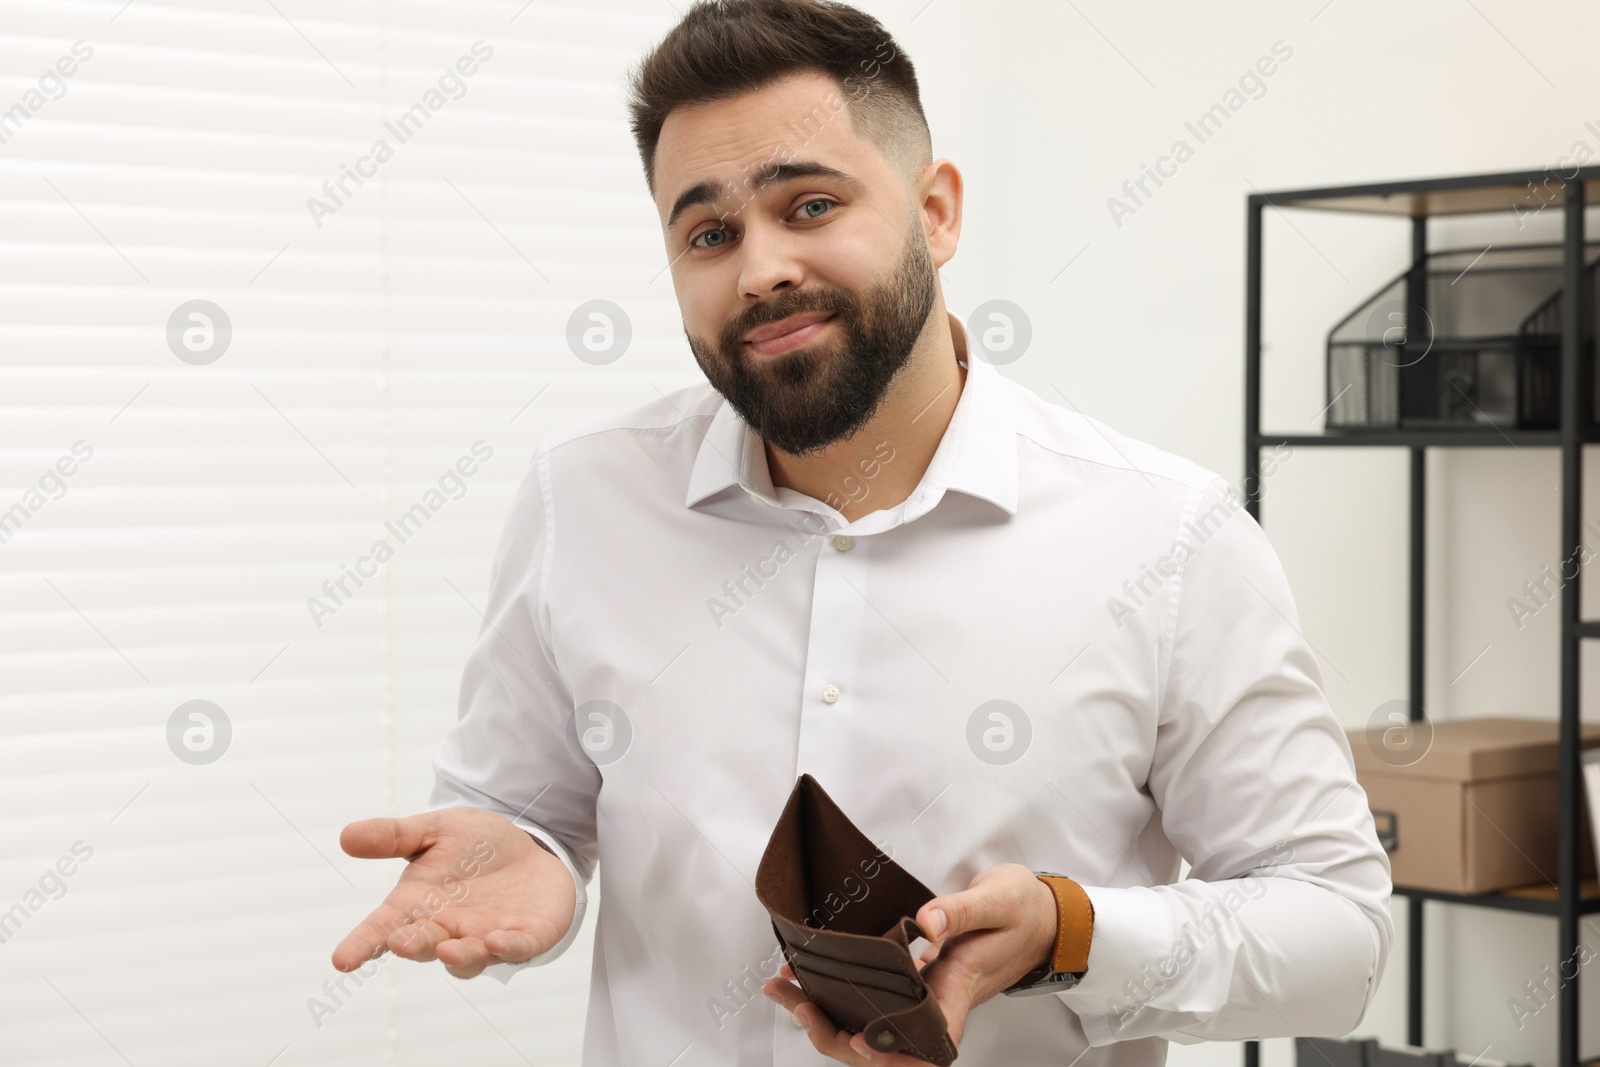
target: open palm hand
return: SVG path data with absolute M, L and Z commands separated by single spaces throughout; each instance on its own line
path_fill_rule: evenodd
M 372 818 L 348 824 L 339 839 L 344 852 L 358 858 L 406 858 L 409 863 L 387 898 L 341 941 L 332 954 L 333 966 L 346 973 L 387 952 L 419 962 L 438 960 L 457 978 L 472 978 L 491 964 L 523 961 L 545 952 L 566 934 L 576 908 L 576 889 L 570 872 L 558 858 L 498 812 L 459 806 L 402 818 Z

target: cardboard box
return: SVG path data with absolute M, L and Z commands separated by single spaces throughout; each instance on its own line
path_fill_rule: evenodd
M 1451 720 L 1370 730 L 1347 730 L 1359 782 L 1366 792 L 1379 835 L 1389 853 L 1394 885 L 1464 893 L 1480 893 L 1557 880 L 1559 724 L 1553 720 L 1493 717 Z M 1580 878 L 1595 874 L 1594 846 L 1580 772 L 1579 787 Z M 1585 749 L 1600 746 L 1600 724 L 1580 723 L 1580 746 Z M 1423 750 L 1429 726 L 1433 737 Z

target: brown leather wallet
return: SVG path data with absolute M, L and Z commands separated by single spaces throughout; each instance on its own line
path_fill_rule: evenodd
M 841 1029 L 863 1033 L 871 1049 L 884 1052 L 899 1051 L 945 1067 L 958 1057 L 941 1008 L 920 974 L 909 949 L 910 942 L 925 935 L 914 919 L 916 911 L 936 894 L 879 850 L 845 815 L 810 774 L 799 775 L 762 855 L 754 885 L 801 990 Z

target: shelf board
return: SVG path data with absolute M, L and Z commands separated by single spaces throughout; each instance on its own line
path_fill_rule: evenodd
M 1259 434 L 1251 444 L 1263 448 L 1285 443 L 1293 447 L 1391 447 L 1502 448 L 1561 447 L 1561 430 L 1512 430 L 1498 431 L 1493 428 L 1451 430 L 1411 430 L 1340 432 L 1313 434 Z M 1596 431 L 1591 428 L 1580 433 L 1580 440 L 1588 444 L 1596 439 Z
M 1545 207 L 1559 209 L 1565 202 L 1562 180 L 1549 171 L 1522 171 L 1428 179 L 1415 179 L 1328 188 L 1291 190 L 1251 194 L 1250 200 L 1277 207 L 1296 207 L 1416 218 L 1444 215 L 1535 211 Z M 1586 205 L 1600 204 L 1600 167 L 1588 166 L 1569 174 L 1584 183 Z
M 1394 885 L 1394 894 L 1441 902 L 1549 915 L 1558 915 L 1558 903 L 1556 887 L 1547 883 L 1536 883 L 1492 893 L 1474 894 L 1463 894 L 1424 888 Z M 1583 880 L 1579 888 L 1579 914 L 1600 913 L 1600 879 L 1592 877 Z

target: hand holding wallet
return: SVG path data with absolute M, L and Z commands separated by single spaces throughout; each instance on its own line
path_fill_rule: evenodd
M 799 775 L 761 858 L 754 886 L 802 991 L 839 1028 L 864 1033 L 869 1047 L 880 1052 L 899 1051 L 945 1067 L 958 1057 L 942 1010 L 919 972 L 908 945 L 925 934 L 913 919 L 918 909 L 936 894 L 884 854 L 844 814 L 810 774 Z

